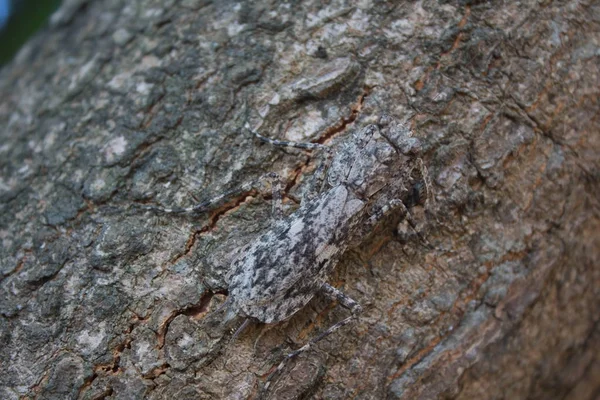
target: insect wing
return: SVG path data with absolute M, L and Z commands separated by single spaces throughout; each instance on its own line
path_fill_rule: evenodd
M 343 213 L 348 195 L 347 189 L 343 186 L 338 186 L 325 193 L 322 197 L 299 210 L 256 241 L 240 261 L 230 283 L 230 295 L 234 296 L 240 308 L 246 315 L 254 317 L 264 322 L 275 322 L 287 318 L 309 301 L 318 287 L 326 277 L 326 270 L 339 254 L 336 233 L 343 222 Z

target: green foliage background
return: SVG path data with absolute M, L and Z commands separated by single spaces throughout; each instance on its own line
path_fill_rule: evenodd
M 60 5 L 61 0 L 24 0 L 16 1 L 12 0 L 12 13 L 4 27 L 0 31 L 0 66 L 5 64 L 12 59 L 12 58 L 29 37 L 39 30 L 47 21 L 52 12 Z

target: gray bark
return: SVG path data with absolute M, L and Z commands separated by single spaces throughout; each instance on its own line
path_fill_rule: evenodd
M 227 258 L 235 249 L 268 228 L 270 203 L 260 191 L 247 192 L 198 217 L 147 214 L 127 208 L 134 203 L 187 206 L 273 170 L 286 179 L 286 210 L 291 213 L 320 156 L 308 152 L 278 149 L 261 143 L 240 129 L 246 120 L 274 138 L 334 144 L 383 113 L 408 123 L 426 145 L 424 158 L 433 182 L 436 202 L 429 210 L 414 208 L 415 217 L 434 249 L 428 249 L 409 228 L 392 218 L 343 259 L 330 281 L 366 308 L 358 323 L 338 332 L 290 364 L 269 392 L 270 398 L 384 399 L 592 399 L 600 397 L 600 252 L 599 183 L 600 5 L 595 1 L 449 2 L 292 2 L 230 3 L 203 0 L 69 2 L 54 16 L 51 26 L 28 43 L 15 60 L 0 71 L 0 208 L 1 264 L 0 281 L 0 399 L 255 398 L 267 375 L 287 353 L 349 314 L 319 296 L 288 321 L 271 326 L 255 324 L 234 341 L 211 315 L 226 296 Z

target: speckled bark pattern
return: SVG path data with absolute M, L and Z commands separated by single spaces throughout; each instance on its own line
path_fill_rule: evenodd
M 434 197 L 430 208 L 413 207 L 419 230 L 434 247 L 427 248 L 396 214 L 361 238 L 359 246 L 342 254 L 328 281 L 363 305 L 360 321 L 337 332 L 291 363 L 269 390 L 270 398 L 363 399 L 594 399 L 600 397 L 600 277 L 599 168 L 600 6 L 597 1 L 468 2 L 464 1 L 258 2 L 71 0 L 52 18 L 51 26 L 38 34 L 0 74 L 0 399 L 61 399 L 253 399 L 272 368 L 287 354 L 349 314 L 318 295 L 285 323 L 253 325 L 231 344 L 215 310 L 225 301 L 232 264 L 244 247 L 272 229 L 269 194 L 254 188 L 197 217 L 150 214 L 126 208 L 133 203 L 185 208 L 273 171 L 283 178 L 285 215 L 295 213 L 323 153 L 280 149 L 261 142 L 241 129 L 246 122 L 262 134 L 278 140 L 311 141 L 341 150 L 352 133 L 384 114 L 409 123 L 431 177 Z

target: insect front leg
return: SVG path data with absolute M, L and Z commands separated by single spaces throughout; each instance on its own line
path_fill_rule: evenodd
M 362 307 L 357 302 L 329 284 L 324 283 L 320 290 L 321 293 L 332 300 L 340 303 L 345 308 L 351 311 L 351 316 L 350 316 L 335 324 L 311 340 L 300 348 L 288 354 L 282 361 L 274 372 L 269 375 L 266 382 L 262 393 L 265 394 L 274 378 L 281 373 L 289 361 L 302 353 L 306 352 L 314 345 L 343 327 L 356 320 L 362 311 Z
M 408 211 L 406 205 L 399 199 L 392 199 L 380 207 L 370 212 L 368 217 L 358 228 L 351 240 L 350 248 L 360 244 L 363 240 L 373 232 L 374 228 L 392 212 L 399 209 L 404 219 L 408 214 L 408 219 L 414 222 Z
M 429 173 L 421 158 L 416 158 L 410 174 L 410 179 L 412 183 L 412 190 L 406 202 L 407 208 L 417 205 L 422 205 L 427 216 L 432 218 L 439 224 L 437 216 L 435 197 Z M 423 232 L 423 224 L 419 227 L 407 209 L 405 219 L 420 239 L 428 248 L 433 249 L 433 247 L 426 238 Z
M 394 211 L 398 211 L 401 215 L 402 219 L 406 221 L 415 232 L 421 241 L 429 248 L 433 248 L 433 247 L 420 231 L 417 226 L 416 222 L 405 203 L 399 199 L 392 199 L 381 207 L 372 212 L 370 216 L 361 227 L 356 236 L 357 239 L 360 240 L 371 233 L 377 224 Z
M 400 200 L 393 200 L 387 205 L 393 204 L 393 207 L 400 210 L 403 219 L 407 222 L 417 235 L 422 242 L 430 249 L 434 249 L 432 245 L 422 233 L 412 215 L 404 203 Z

